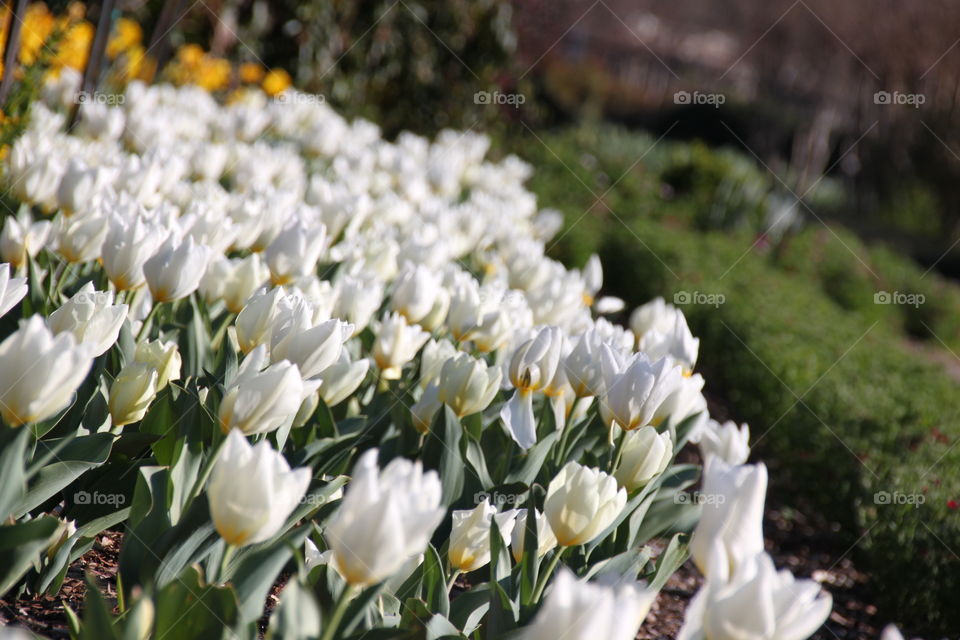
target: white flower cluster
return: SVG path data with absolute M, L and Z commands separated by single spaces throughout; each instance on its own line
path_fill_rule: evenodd
M 710 421 L 696 364 L 699 344 L 681 311 L 658 299 L 634 311 L 627 329 L 602 317 L 624 307 L 616 298 L 599 297 L 604 275 L 596 256 L 581 270 L 570 270 L 545 254 L 563 219 L 557 211 L 541 210 L 524 184 L 532 169 L 515 157 L 485 161 L 489 140 L 479 134 L 443 131 L 434 142 L 407 133 L 390 143 L 366 120 L 347 121 L 321 102 L 273 101 L 254 91 L 223 107 L 201 89 L 132 84 L 121 107 L 85 103 L 77 131 L 66 134 L 63 114 L 35 104 L 29 128 L 8 153 L 5 179 L 21 201 L 53 218 L 36 222 L 28 212 L 6 218 L 0 237 L 0 310 L 5 314 L 28 293 L 24 275 L 44 248 L 65 265 L 98 273 L 46 319 L 34 315 L 0 345 L 0 408 L 9 426 L 44 420 L 64 409 L 97 357 L 112 348 L 125 321 L 141 336 L 135 355 L 114 380 L 109 401 L 113 429 L 142 419 L 158 392 L 181 375 L 180 355 L 174 343 L 147 339 L 164 307 L 193 295 L 214 316 L 230 317 L 227 340 L 246 356 L 218 406 L 218 421 L 227 438 L 208 486 L 213 521 L 223 540 L 238 547 L 274 537 L 308 487 L 310 473 L 290 467 L 266 439 L 251 447 L 245 437 L 303 424 L 321 400 L 329 407 L 360 400 L 363 392 L 410 380 L 412 424 L 427 435 L 446 406 L 460 419 L 486 411 L 524 453 L 554 431 L 594 415 L 618 456 L 607 472 L 568 461 L 549 484 L 542 516 L 537 512 L 538 555 L 593 541 L 623 513 L 628 497 L 665 472 L 675 454 L 678 425 L 691 418 L 690 436 L 707 459 L 703 492 L 725 496 L 716 508 L 707 506 L 692 542 L 693 555 L 708 581 L 687 616 L 683 638 L 803 638 L 815 632 L 830 610 L 817 585 L 777 571 L 763 551 L 761 524 L 766 478 L 764 466 L 747 466 L 748 428 Z M 401 458 L 379 470 L 375 450 L 360 456 L 342 503 L 324 532 L 333 565 L 349 584 L 374 585 L 416 564 L 444 514 L 439 476 Z M 580 582 L 561 572 L 528 637 L 632 638 L 656 595 L 638 587 L 616 589 Z M 527 509 L 501 511 L 485 501 L 472 510 L 453 511 L 448 553 L 451 569 L 470 572 L 490 562 L 490 529 L 493 522 L 520 561 Z M 45 273 L 50 291 L 59 290 L 58 274 Z

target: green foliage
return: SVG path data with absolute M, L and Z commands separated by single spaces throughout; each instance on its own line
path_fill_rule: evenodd
M 769 463 L 774 490 L 804 497 L 841 524 L 846 544 L 854 545 L 875 583 L 884 587 L 874 594 L 897 617 L 930 630 L 958 628 L 960 616 L 951 602 L 960 585 L 960 523 L 954 500 L 960 501 L 960 449 L 951 447 L 960 438 L 958 385 L 903 341 L 912 336 L 955 345 L 960 324 L 959 289 L 886 248 L 868 247 L 848 232 L 812 224 L 775 246 L 747 231 L 702 231 L 695 209 L 719 194 L 714 163 L 686 164 L 682 187 L 667 195 L 654 177 L 664 158 L 685 154 L 652 150 L 606 198 L 624 224 L 602 211 L 581 215 L 594 196 L 569 174 L 571 168 L 591 187 L 600 171 L 617 177 L 650 146 L 648 136 L 632 135 L 633 159 L 624 138 L 615 150 L 583 143 L 586 139 L 598 142 L 606 136 L 575 131 L 543 138 L 560 159 L 525 140 L 539 166 L 531 185 L 544 205 L 564 210 L 568 223 L 556 253 L 580 257 L 598 251 L 605 268 L 605 290 L 635 306 L 659 295 L 673 303 L 676 292 L 722 294 L 724 304 L 683 306 L 694 334 L 701 338 L 700 365 L 709 381 L 709 391 L 724 398 L 735 418 L 749 422 L 758 457 Z M 923 293 L 924 304 L 874 304 L 875 293 Z M 574 155 L 597 158 L 593 172 L 571 161 Z M 690 148 L 688 158 L 708 152 Z M 659 172 L 679 182 L 676 172 Z

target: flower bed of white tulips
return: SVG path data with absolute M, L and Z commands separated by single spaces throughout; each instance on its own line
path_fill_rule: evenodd
M 489 140 L 478 134 L 443 131 L 434 142 L 409 134 L 387 143 L 369 121 L 347 122 L 319 101 L 291 92 L 274 101 L 252 92 L 225 106 L 200 89 L 133 84 L 118 107 L 86 102 L 77 127 L 67 134 L 61 90 L 52 84 L 5 161 L 4 182 L 22 205 L 5 216 L 0 241 L 0 535 L 0 594 L 57 593 L 68 569 L 107 528 L 123 530 L 115 604 L 91 583 L 83 613 L 65 612 L 74 636 L 87 638 L 255 638 L 271 587 L 284 584 L 265 633 L 276 638 L 510 637 L 626 640 L 635 637 L 659 590 L 689 553 L 707 580 L 687 611 L 681 638 L 800 640 L 817 631 L 832 606 L 817 584 L 777 570 L 763 548 L 762 519 L 767 480 L 763 464 L 748 464 L 748 428 L 710 421 L 695 368 L 698 346 L 679 310 L 657 299 L 633 312 L 629 329 L 602 318 L 623 304 L 601 296 L 602 270 L 597 259 L 574 271 L 544 255 L 562 222 L 557 212 L 541 211 L 523 184 L 532 169 L 513 156 L 495 164 L 484 160 Z M 706 467 L 674 461 L 688 443 L 697 443 Z

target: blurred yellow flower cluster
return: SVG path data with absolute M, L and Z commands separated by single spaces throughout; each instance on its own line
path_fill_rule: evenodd
M 95 33 L 95 24 L 85 19 L 86 7 L 82 2 L 72 2 L 62 15 L 54 15 L 43 1 L 28 5 L 23 22 L 18 60 L 24 66 L 34 65 L 43 58 L 49 62 L 48 73 L 56 77 L 64 66 L 80 71 L 85 70 Z M 290 76 L 284 69 L 267 69 L 258 63 L 244 62 L 234 66 L 227 59 L 208 52 L 196 44 L 184 44 L 178 48 L 173 59 L 163 71 L 164 78 L 178 85 L 194 84 L 209 91 L 217 91 L 244 86 L 257 86 L 270 95 L 280 94 L 293 84 Z M 113 84 L 122 85 L 134 79 L 152 81 L 156 72 L 156 61 L 145 46 L 143 29 L 134 19 L 120 16 L 113 24 L 105 55 L 111 63 L 110 77 Z M 0 50 L 5 45 L 10 21 L 9 9 L 4 5 L 0 10 Z

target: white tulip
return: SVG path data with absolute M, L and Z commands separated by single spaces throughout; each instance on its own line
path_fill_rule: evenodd
M 149 259 L 164 240 L 166 234 L 161 228 L 145 221 L 141 214 L 135 214 L 133 220 L 121 215 L 114 215 L 110 218 L 107 233 L 101 249 L 104 272 L 119 291 L 137 288 L 145 282 L 143 267 L 145 262 Z
M 167 386 L 170 381 L 180 380 L 182 362 L 178 347 L 175 342 L 164 342 L 160 340 L 144 341 L 138 343 L 135 349 L 134 361 L 147 364 L 154 368 L 158 372 L 157 387 L 158 392 Z
M 606 344 L 602 346 L 602 358 L 605 392 L 600 402 L 600 409 L 606 423 L 613 421 L 625 431 L 652 424 L 660 405 L 680 386 L 681 370 L 666 358 L 651 363 L 644 354 L 638 353 L 624 360 Z
M 674 316 L 673 323 L 668 330 L 664 331 L 657 329 L 647 331 L 639 340 L 638 347 L 639 351 L 645 353 L 652 361 L 665 357 L 671 358 L 681 365 L 685 375 L 689 375 L 692 371 L 698 357 L 699 345 L 699 339 L 693 337 L 682 312 L 677 310 Z
M 381 372 L 382 377 L 387 380 L 400 379 L 402 367 L 413 358 L 431 335 L 416 325 L 409 325 L 400 314 L 394 312 L 387 315 L 376 327 L 376 336 L 372 351 L 373 358 Z
M 614 474 L 619 483 L 630 492 L 645 485 L 665 470 L 673 457 L 673 443 L 669 433 L 658 434 L 655 428 L 647 426 L 626 433 L 621 455 L 620 463 Z
M 331 315 L 354 324 L 354 335 L 356 335 L 369 325 L 371 319 L 383 301 L 384 289 L 382 281 L 374 276 L 354 276 L 347 274 L 337 277 L 334 287 L 334 295 L 335 301 Z
M 269 345 L 273 328 L 280 312 L 279 304 L 285 295 L 282 288 L 277 287 L 271 290 L 261 290 L 249 298 L 246 304 L 235 320 L 236 335 L 241 351 L 246 354 L 260 344 Z
M 767 470 L 763 464 L 732 466 L 715 456 L 710 456 L 704 465 L 702 494 L 708 498 L 690 542 L 690 553 L 698 568 L 708 579 L 712 578 L 710 571 L 717 566 L 724 567 L 727 575 L 735 574 L 744 562 L 764 550 L 762 526 L 767 483 Z M 718 554 L 722 555 L 719 559 L 713 557 Z
M 629 321 L 629 326 L 639 341 L 648 331 L 655 330 L 663 333 L 670 330 L 674 323 L 674 317 L 677 311 L 674 306 L 666 303 L 662 297 L 658 297 L 632 311 Z
M 10 265 L 5 263 L 0 265 L 0 318 L 9 311 L 24 298 L 28 291 L 27 278 L 10 278 Z
M 200 288 L 209 303 L 222 299 L 230 313 L 240 313 L 249 299 L 269 278 L 269 271 L 258 254 L 252 254 L 242 259 L 228 259 L 220 254 L 211 261 L 200 284 Z
M 101 256 L 102 247 L 109 229 L 108 220 L 103 216 L 78 214 L 70 217 L 61 216 L 57 225 L 56 240 L 57 252 L 71 263 L 82 263 L 97 259 Z
M 177 242 L 171 236 L 156 254 L 144 263 L 143 270 L 152 297 L 155 303 L 171 302 L 186 297 L 198 288 L 200 281 L 204 274 L 211 255 L 210 249 L 203 245 L 197 245 L 189 235 L 185 240 Z
M 627 495 L 625 489 L 619 488 L 613 477 L 594 468 L 590 468 L 572 461 L 567 463 L 549 484 L 544 506 L 544 512 L 560 546 L 576 546 L 590 542 L 614 521 L 626 505 Z
M 610 586 L 579 581 L 568 568 L 561 567 L 548 595 L 530 626 L 525 629 L 522 636 L 523 640 L 633 640 L 656 598 L 657 593 L 638 584 L 627 584 L 619 586 Z
M 112 420 L 113 426 L 122 426 L 142 420 L 148 410 L 149 406 L 156 396 L 158 375 L 157 370 L 148 364 L 134 361 L 124 366 L 111 385 L 109 396 L 109 409 Z
M 679 378 L 679 383 L 673 392 L 666 397 L 656 410 L 652 424 L 659 425 L 669 418 L 672 425 L 676 426 L 690 416 L 700 411 L 700 407 L 705 404 L 701 393 L 705 382 L 700 373 Z
M 472 510 L 457 510 L 452 512 L 452 528 L 449 541 L 448 558 L 453 569 L 465 572 L 473 571 L 487 565 L 491 560 L 490 537 L 491 523 L 495 522 L 501 536 L 505 540 L 511 537 L 517 512 L 512 509 L 498 514 L 496 508 L 484 500 Z
M 0 259 L 18 268 L 26 264 L 28 257 L 33 258 L 45 245 L 51 229 L 51 223 L 46 220 L 34 222 L 28 218 L 22 221 L 11 215 L 5 218 L 3 227 L 0 231 Z
M 701 452 L 701 456 L 705 460 L 714 455 L 732 465 L 737 465 L 745 463 L 749 456 L 750 451 L 749 440 L 749 426 L 745 423 L 739 427 L 732 421 L 727 421 L 722 424 L 710 419 L 701 432 L 698 444 Z
M 489 367 L 484 362 L 464 353 L 460 353 L 444 363 L 437 381 L 438 387 L 438 400 L 451 408 L 459 418 L 485 410 L 499 390 L 502 374 L 501 368 L 495 366 Z
M 270 270 L 272 282 L 277 285 L 288 284 L 297 278 L 313 272 L 326 244 L 326 229 L 322 224 L 308 225 L 298 220 L 279 233 L 264 251 L 266 262 Z
M 535 337 L 523 343 L 512 355 L 509 370 L 509 378 L 516 391 L 509 401 L 503 405 L 500 416 L 509 433 L 522 449 L 528 449 L 536 443 L 536 421 L 533 413 L 532 394 L 550 383 L 556 373 L 560 360 L 563 344 L 563 335 L 558 327 L 547 327 L 540 330 Z
M 338 361 L 344 344 L 353 333 L 353 326 L 337 319 L 331 319 L 311 327 L 295 315 L 288 321 L 282 321 L 274 329 L 271 339 L 270 354 L 274 361 L 285 359 L 297 365 L 304 379 L 310 379 L 322 374 L 326 369 Z
M 407 264 L 395 282 L 390 301 L 390 308 L 406 318 L 409 323 L 418 323 L 429 315 L 433 309 L 438 297 L 442 292 L 442 284 L 439 274 L 422 265 Z
M 442 520 L 446 510 L 440 504 L 442 490 L 439 478 L 435 471 L 423 472 L 421 464 L 397 457 L 380 472 L 377 463 L 378 450 L 369 450 L 358 458 L 341 504 L 325 531 L 325 536 L 333 553 L 333 564 L 350 585 L 368 585 L 378 583 L 399 571 L 408 560 L 424 551 L 434 530 Z
M 215 463 L 207 488 L 209 505 L 216 530 L 229 545 L 243 546 L 268 540 L 277 533 L 305 493 L 310 482 L 312 472 L 307 468 L 291 469 L 282 454 L 274 450 L 266 439 L 252 447 L 238 430 L 232 430 L 228 435 Z
M 114 305 L 114 294 L 110 292 L 96 292 L 92 282 L 88 282 L 64 304 L 49 316 L 48 323 L 52 331 L 56 334 L 71 332 L 78 342 L 88 344 L 91 348 L 91 354 L 95 357 L 102 355 L 116 342 L 122 325 L 127 316 L 128 307 L 124 304 Z
M 73 334 L 67 333 L 54 336 L 40 315 L 35 315 L 20 323 L 19 329 L 0 343 L 0 414 L 10 427 L 40 421 L 53 416 L 69 405 L 76 390 L 84 380 L 93 361 L 89 345 L 77 344 Z
M 541 557 L 557 546 L 557 539 L 553 532 L 547 519 L 541 512 L 535 511 L 536 532 L 538 545 L 537 552 L 537 558 Z M 515 562 L 520 563 L 523 557 L 527 515 L 529 511 L 525 508 L 520 508 L 517 514 L 515 524 L 512 531 L 510 545 Z
M 798 580 L 787 570 L 777 571 L 769 555 L 763 552 L 747 557 L 732 575 L 721 579 L 712 576 L 724 573 L 725 568 L 720 561 L 711 571 L 711 575 L 688 606 L 678 640 L 803 640 L 811 636 L 829 617 L 832 607 L 832 597 L 827 593 L 822 592 L 819 584 L 812 580 Z
M 219 409 L 219 421 L 222 432 L 228 433 L 233 429 L 239 429 L 245 436 L 273 431 L 296 416 L 304 400 L 316 391 L 319 382 L 305 383 L 297 366 L 283 359 L 263 369 L 266 359 L 266 348 L 261 345 L 248 354 L 241 365 L 231 386 L 224 396 Z
M 435 340 L 431 338 L 425 344 L 421 353 L 418 386 L 425 390 L 429 384 L 438 377 L 446 361 L 455 356 L 458 352 L 457 348 L 447 339 Z
M 365 378 L 370 368 L 371 362 L 367 357 L 351 362 L 349 354 L 344 348 L 338 361 L 324 370 L 320 378 L 319 393 L 328 407 L 332 407 L 342 402 L 355 392 Z
M 579 337 L 570 353 L 564 359 L 563 366 L 568 380 L 577 398 L 602 395 L 604 391 L 604 380 L 601 362 L 601 348 L 604 342 L 598 330 L 591 328 Z

